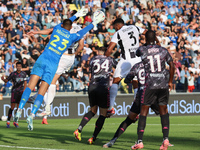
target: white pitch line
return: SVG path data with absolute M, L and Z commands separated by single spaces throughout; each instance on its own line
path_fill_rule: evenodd
M 68 150 L 66 149 L 57 149 L 43 148 L 32 147 L 28 147 L 14 146 L 4 145 L 0 145 L 0 147 L 9 148 L 22 149 L 30 149 L 43 150 Z
M 181 126 L 200 126 L 200 124 L 169 124 L 171 125 L 175 125 L 178 126 L 176 125 Z M 108 126 L 113 125 L 120 125 L 120 123 L 105 123 L 104 126 L 110 125 Z M 77 126 L 77 124 L 67 124 L 64 126 Z M 162 125 L 160 124 L 146 124 L 148 125 L 152 125 L 155 126 L 153 125 L 157 126 L 158 125 Z M 60 126 L 58 125 L 47 125 L 47 127 L 50 126 L 48 127 L 56 126 Z M 87 124 L 87 126 L 92 126 L 96 124 L 94 124 Z M 134 124 L 137 125 L 137 124 L 138 123 Z M 63 126 L 62 124 L 61 126 Z

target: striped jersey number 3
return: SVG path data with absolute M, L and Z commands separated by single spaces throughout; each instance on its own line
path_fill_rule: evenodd
M 128 33 L 130 39 L 133 39 L 133 42 L 131 42 L 131 46 L 135 46 L 137 42 L 135 35 L 134 37 L 134 32 L 132 31 Z M 136 57 L 135 52 L 135 50 L 133 49 L 129 49 L 130 54 L 131 58 L 135 58 Z
M 106 59 L 102 64 L 98 63 L 101 61 L 98 59 L 96 60 L 94 60 L 94 66 L 96 66 L 96 70 L 95 68 L 94 73 L 96 73 L 100 71 L 101 69 L 105 69 L 105 72 L 108 72 L 109 68 L 109 60 Z
M 58 47 L 58 49 L 62 51 L 66 49 L 67 45 L 69 42 L 68 40 L 64 39 L 62 39 L 62 43 L 60 43 L 64 46 L 62 47 Z M 57 35 L 52 36 L 56 38 L 57 39 L 52 40 L 50 44 L 55 47 L 58 45 L 54 44 L 59 41 L 60 41 L 60 37 Z

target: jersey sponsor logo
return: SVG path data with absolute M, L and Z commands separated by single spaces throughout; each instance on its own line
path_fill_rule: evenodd
M 156 77 L 161 78 L 165 78 L 165 75 L 164 74 L 156 73 L 150 73 L 150 77 Z
M 49 51 L 50 50 L 58 54 L 58 55 L 62 55 L 60 54 L 62 53 L 57 50 L 51 47 L 49 47 Z
M 23 97 L 22 101 L 26 101 Z
M 107 75 L 97 74 L 99 75 L 94 75 L 93 77 L 95 78 L 93 79 L 101 77 L 102 78 L 107 78 Z
M 16 82 L 21 82 L 25 80 L 24 78 L 16 78 Z

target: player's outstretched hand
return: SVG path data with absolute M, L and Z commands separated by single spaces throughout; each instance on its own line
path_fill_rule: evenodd
M 99 10 L 95 11 L 93 15 L 93 20 L 92 18 L 93 22 L 92 22 L 95 27 L 98 23 L 99 23 L 103 21 L 104 21 L 105 17 L 105 13 L 102 11 Z
M 79 10 L 78 10 L 76 14 L 74 15 L 77 17 L 81 17 L 85 16 L 88 12 L 88 9 L 87 8 L 83 8 Z

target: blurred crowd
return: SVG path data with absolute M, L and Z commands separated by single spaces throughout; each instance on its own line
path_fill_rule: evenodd
M 189 92 L 200 91 L 200 20 L 199 10 L 200 6 L 200 0 L 167 0 L 163 1 L 159 0 L 73 0 L 0 0 L 0 73 L 8 76 L 11 72 L 16 70 L 16 62 L 21 61 L 23 69 L 27 74 L 28 77 L 34 64 L 43 51 L 50 38 L 50 35 L 39 35 L 29 36 L 26 32 L 48 29 L 53 27 L 62 22 L 63 19 L 69 18 L 72 10 L 82 7 L 87 8 L 89 12 L 84 18 L 80 18 L 77 23 L 83 28 L 92 22 L 92 16 L 95 11 L 99 9 L 105 12 L 106 18 L 103 23 L 99 24 L 97 30 L 91 30 L 85 37 L 84 49 L 76 56 L 74 64 L 72 68 L 61 76 L 58 83 L 57 88 L 58 91 L 82 91 L 86 92 L 89 79 L 89 60 L 97 53 L 97 49 L 102 46 L 106 47 L 108 46 L 115 31 L 111 23 L 117 18 L 122 18 L 127 25 L 135 25 L 147 29 L 151 29 L 155 31 L 162 46 L 168 50 L 172 56 L 176 67 L 176 71 L 173 84 L 173 92 Z M 4 92 L 4 94 L 8 94 L 11 87 L 12 83 L 5 84 L 0 80 L 0 92 Z M 112 58 L 119 59 L 120 53 L 120 49 L 118 45 L 113 51 Z M 127 93 L 132 93 L 131 85 L 125 86 L 122 84 L 123 90 Z M 140 41 L 140 45 L 145 43 L 144 37 L 141 36 Z

